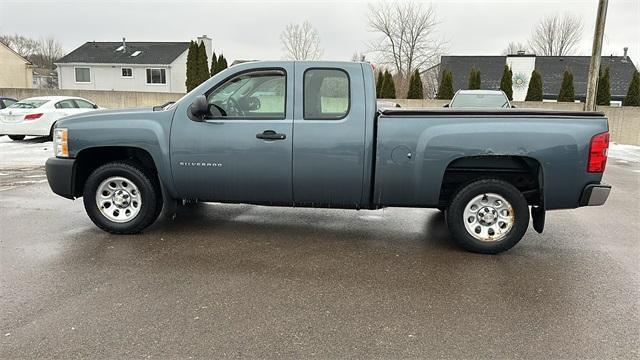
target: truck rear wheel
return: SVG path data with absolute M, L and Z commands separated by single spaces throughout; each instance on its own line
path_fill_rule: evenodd
M 495 254 L 508 250 L 518 243 L 527 231 L 529 220 L 529 210 L 527 202 L 522 193 L 515 187 L 509 183 L 495 179 L 484 179 L 466 185 L 457 192 L 450 203 L 446 213 L 449 229 L 455 241 L 463 248 L 469 251 L 488 254 Z
M 128 234 L 139 233 L 154 222 L 157 218 L 162 205 L 162 198 L 157 181 L 134 163 L 124 162 L 112 162 L 104 165 L 96 169 L 87 179 L 83 193 L 83 199 L 86 212 L 93 222 L 102 229 L 108 232 L 116 234 Z

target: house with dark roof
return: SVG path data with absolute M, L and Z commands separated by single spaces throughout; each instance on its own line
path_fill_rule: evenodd
M 545 100 L 553 100 L 557 98 L 565 70 L 570 70 L 574 77 L 574 88 L 576 100 L 585 101 L 586 96 L 587 78 L 590 60 L 590 56 L 538 56 L 531 54 L 520 53 L 503 56 L 442 56 L 438 69 L 438 79 L 441 79 L 442 71 L 446 69 L 452 72 L 454 91 L 467 88 L 469 73 L 473 67 L 481 71 L 482 89 L 499 89 L 504 67 L 508 64 L 512 71 L 513 100 L 518 101 L 524 101 L 527 92 L 531 74 L 534 69 L 541 73 L 543 82 L 543 96 Z M 603 70 L 608 67 L 610 72 L 610 78 L 612 101 L 622 101 L 627 92 L 629 84 L 636 69 L 635 65 L 627 55 L 626 47 L 623 56 L 601 56 L 601 66 Z
M 60 89 L 79 89 L 156 92 L 186 92 L 186 64 L 189 42 L 128 42 L 123 38 L 123 42 L 87 42 L 60 59 L 56 63 L 58 75 L 58 84 Z M 204 35 L 198 38 L 198 42 L 204 42 L 209 60 L 212 54 L 212 40 Z

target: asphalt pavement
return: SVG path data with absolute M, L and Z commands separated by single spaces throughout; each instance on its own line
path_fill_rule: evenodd
M 531 229 L 514 249 L 496 256 L 467 253 L 452 245 L 442 215 L 435 210 L 394 208 L 375 211 L 273 208 L 245 205 L 202 204 L 181 210 L 175 220 L 161 220 L 139 236 L 115 236 L 99 231 L 85 215 L 81 200 L 71 201 L 53 195 L 45 183 L 27 183 L 0 191 L 0 358 L 123 359 L 152 358 L 423 358 L 538 358 L 542 359 L 633 358 L 640 357 L 640 224 L 640 163 L 611 160 L 604 178 L 615 187 L 606 206 L 549 212 L 545 232 L 541 236 Z

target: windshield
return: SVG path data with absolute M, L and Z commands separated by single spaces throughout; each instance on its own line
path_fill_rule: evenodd
M 27 99 L 15 103 L 9 106 L 9 108 L 17 108 L 28 109 L 37 108 L 50 101 L 48 100 L 31 100 Z
M 454 97 L 451 103 L 450 107 L 462 108 L 466 107 L 485 108 L 505 108 L 509 107 L 509 102 L 503 94 L 459 94 Z

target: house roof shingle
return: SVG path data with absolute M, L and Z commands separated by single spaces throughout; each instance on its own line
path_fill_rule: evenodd
M 543 92 L 545 98 L 557 98 L 564 71 L 570 69 L 574 77 L 574 91 L 577 99 L 584 100 L 586 93 L 586 86 L 590 56 L 537 56 L 535 62 L 535 69 L 541 73 L 543 78 Z M 503 70 L 506 60 L 506 56 L 441 56 L 440 72 L 444 69 L 451 70 L 453 77 L 454 91 L 460 89 L 466 89 L 470 70 L 474 66 L 481 71 L 482 89 L 499 89 Z M 620 100 L 625 96 L 633 74 L 636 69 L 631 59 L 620 56 L 601 56 L 601 69 L 609 67 L 612 99 Z
M 122 46 L 122 42 L 87 42 L 57 61 L 55 63 L 80 63 L 133 64 L 149 64 L 166 65 L 170 64 L 185 51 L 189 48 L 189 42 L 126 42 L 126 51 L 116 50 Z M 130 56 L 137 51 L 141 52 L 136 56 Z
M 474 67 L 480 70 L 481 74 L 481 81 L 483 89 L 495 90 L 500 88 L 500 82 L 506 61 L 506 56 L 442 56 L 441 61 L 440 72 L 444 69 L 451 71 L 453 79 L 453 87 L 454 91 L 468 88 L 468 79 L 470 71 Z M 439 74 L 439 79 L 442 77 Z
M 568 69 L 572 72 L 574 79 L 574 91 L 577 98 L 584 100 L 586 93 L 588 72 L 590 61 L 590 56 L 541 56 L 536 58 L 536 62 L 535 69 L 541 73 L 543 81 L 543 93 L 545 97 L 557 97 L 563 77 L 564 71 Z M 626 95 L 635 67 L 628 57 L 625 62 L 622 56 L 601 56 L 601 69 L 610 68 L 610 74 L 611 96 L 617 99 Z

